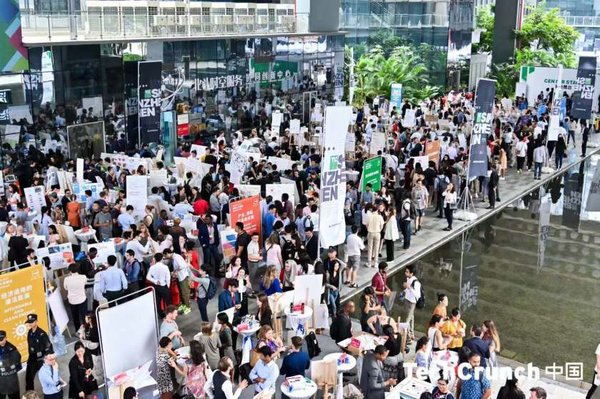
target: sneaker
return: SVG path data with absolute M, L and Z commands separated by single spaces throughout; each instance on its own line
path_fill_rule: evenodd
M 192 307 L 186 306 L 184 311 L 183 314 L 185 315 L 191 313 L 192 309 L 190 308 Z

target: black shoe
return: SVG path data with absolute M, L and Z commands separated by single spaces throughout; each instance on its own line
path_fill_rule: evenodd
M 437 218 L 441 218 L 439 219 L 443 218 L 443 215 L 438 215 Z
M 489 206 L 484 209 L 494 209 L 494 207 L 490 206 Z
M 450 231 L 450 229 L 451 228 L 447 227 L 442 230 L 444 231 Z

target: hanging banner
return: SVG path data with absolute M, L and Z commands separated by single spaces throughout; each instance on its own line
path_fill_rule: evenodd
M 124 61 L 124 95 L 126 103 L 126 116 L 127 140 L 129 144 L 139 145 L 138 122 L 138 61 Z
M 230 203 L 231 226 L 235 226 L 237 222 L 242 222 L 244 225 L 244 230 L 251 235 L 255 232 L 259 234 L 260 238 L 261 228 L 260 199 L 260 195 L 234 201 Z
M 596 57 L 580 57 L 577 73 L 577 85 L 576 92 L 580 95 L 573 95 L 573 104 L 571 110 L 571 117 L 578 119 L 590 119 L 591 117 L 594 94 L 596 75 Z
M 401 109 L 402 105 L 402 84 L 397 83 L 393 83 L 391 86 L 391 91 L 389 107 L 390 107 L 390 114 L 394 106 L 395 108 L 396 106 L 396 112 L 399 113 Z
M 321 246 L 325 248 L 343 243 L 345 239 L 345 232 L 344 205 L 346 193 L 346 180 L 343 172 L 345 168 L 345 138 L 352 120 L 352 107 L 346 106 L 329 106 L 326 110 L 322 146 L 323 152 L 321 182 L 319 216 L 319 233 Z M 386 136 L 382 134 L 384 144 Z
M 550 117 L 548 129 L 548 141 L 557 141 L 559 132 L 561 117 L 560 119 L 561 102 L 561 98 L 556 94 L 559 92 L 559 88 L 560 84 L 558 82 L 562 81 L 563 70 L 562 66 L 559 66 L 558 71 L 557 85 L 555 86 L 554 93 L 555 93 L 552 104 L 552 108 L 550 113 Z
M 470 145 L 469 158 L 469 168 L 468 177 L 487 176 L 488 165 L 487 148 L 487 138 L 491 135 L 492 131 L 493 109 L 494 105 L 496 88 L 495 89 L 496 81 L 488 79 L 479 79 L 477 86 L 475 101 L 475 115 Z
M 577 171 L 564 176 L 563 201 L 562 225 L 566 227 L 578 230 L 580 221 L 583 179 L 583 174 Z M 581 163 L 582 168 L 585 163 Z
M 550 223 L 551 203 L 549 198 L 543 197 L 541 200 L 539 211 L 539 228 L 538 251 L 538 272 L 543 268 L 545 261 L 545 255 L 546 243 L 548 238 Z
M 366 160 L 363 165 L 361 190 L 362 192 L 366 191 L 366 185 L 370 183 L 372 187 L 372 191 L 376 192 L 381 190 L 382 164 L 382 157 L 377 157 Z
M 0 274 L 0 326 L 6 331 L 8 340 L 17 347 L 22 356 L 22 361 L 26 362 L 29 353 L 27 339 L 28 328 L 25 322 L 29 313 L 37 314 L 39 328 L 49 332 L 45 293 L 44 274 L 41 264 L 29 267 Z
M 590 188 L 588 196 L 587 201 L 586 211 L 589 212 L 600 211 L 600 163 L 597 163 L 595 172 L 594 172 Z
M 8 107 L 12 104 L 12 95 L 10 89 L 6 89 L 4 90 L 0 90 L 0 125 L 8 125 L 11 121 L 9 109 Z
M 138 115 L 139 135 L 138 142 L 143 143 L 151 143 L 149 142 L 159 143 L 160 133 L 160 119 L 162 91 L 161 90 L 162 80 L 161 76 L 162 62 L 158 61 L 139 61 L 138 66 Z

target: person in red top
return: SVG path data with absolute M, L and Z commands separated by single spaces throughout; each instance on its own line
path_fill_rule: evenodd
M 386 271 L 388 264 L 384 261 L 379 263 L 378 268 L 378 272 L 373 276 L 371 285 L 374 290 L 379 303 L 380 304 L 384 305 L 384 298 L 390 295 L 391 291 L 387 284 L 387 273 Z
M 198 251 L 194 250 L 195 244 L 191 241 L 187 241 L 185 244 L 185 258 L 187 262 L 192 268 L 196 270 L 200 270 L 199 259 Z M 198 287 L 198 282 L 193 282 L 192 285 L 193 288 L 192 293 L 195 293 Z
M 209 203 L 204 199 L 200 197 L 193 204 L 194 214 L 197 215 L 201 216 L 206 214 L 209 208 Z

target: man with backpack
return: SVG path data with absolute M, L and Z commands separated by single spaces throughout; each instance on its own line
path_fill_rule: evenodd
M 203 322 L 207 322 L 209 321 L 207 309 L 208 302 L 215 297 L 217 289 L 217 280 L 213 277 L 209 276 L 204 265 L 198 270 L 193 268 L 189 268 L 191 280 L 198 283 L 196 296 L 198 308 Z
M 406 282 L 403 283 L 404 293 L 404 321 L 409 324 L 408 338 L 410 341 L 414 340 L 414 312 L 418 302 L 422 302 L 423 306 L 419 306 L 420 308 L 424 307 L 424 298 L 422 294 L 422 285 L 415 275 L 415 265 L 408 265 L 405 269 Z
M 443 218 L 443 198 L 442 194 L 446 189 L 450 181 L 449 178 L 445 174 L 441 167 L 434 182 L 434 189 L 436 193 L 436 207 L 434 212 L 438 211 L 438 218 Z
M 412 233 L 412 220 L 414 220 L 416 216 L 416 212 L 414 204 L 410 198 L 405 198 L 402 202 L 400 210 L 398 214 L 398 224 L 402 233 L 403 237 L 403 249 L 407 250 L 410 246 L 410 242 Z
M 128 284 L 129 293 L 133 293 L 137 292 L 140 288 L 140 281 L 143 281 L 142 276 L 142 268 L 140 263 L 135 257 L 135 252 L 130 249 L 125 252 L 125 259 L 124 270 Z

